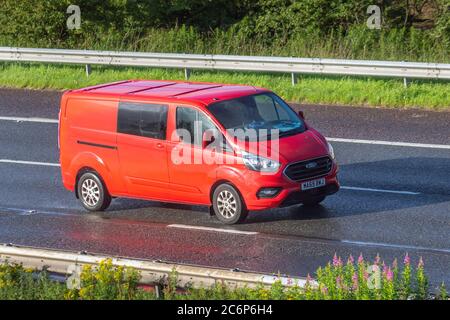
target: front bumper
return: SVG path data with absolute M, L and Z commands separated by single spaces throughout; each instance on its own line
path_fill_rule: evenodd
M 325 178 L 326 182 L 325 186 L 318 188 L 305 191 L 302 191 L 300 186 L 302 182 L 309 181 L 293 182 L 283 175 L 278 176 L 266 177 L 257 176 L 251 177 L 247 177 L 243 180 L 246 182 L 242 189 L 238 186 L 241 191 L 248 209 L 253 211 L 273 208 L 284 207 L 299 204 L 308 199 L 314 197 L 326 196 L 331 195 L 339 191 L 340 185 L 337 177 L 338 167 L 335 162 L 331 171 L 325 176 L 312 179 Z M 274 198 L 258 198 L 257 195 L 258 190 L 263 187 L 278 187 L 282 189 Z
M 318 188 L 305 191 L 294 191 L 289 194 L 282 202 L 278 207 L 285 207 L 301 203 L 306 200 L 314 197 L 327 196 L 334 194 L 339 191 L 340 186 L 337 182 L 337 184 L 329 184 L 323 187 Z

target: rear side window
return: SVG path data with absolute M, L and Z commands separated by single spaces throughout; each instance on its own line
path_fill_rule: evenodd
M 168 105 L 135 103 L 125 102 L 119 103 L 118 122 L 118 132 L 120 133 L 146 137 L 151 138 L 165 140 L 166 137 Z

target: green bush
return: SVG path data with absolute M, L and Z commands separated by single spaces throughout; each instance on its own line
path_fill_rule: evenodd
M 0 265 L 0 300 L 40 300 L 61 299 L 64 295 L 66 289 L 58 283 L 49 280 L 48 275 L 44 270 L 36 274 L 33 270 L 26 269 L 19 265 L 5 265 Z
M 369 30 L 366 25 L 367 15 L 366 8 L 375 2 L 371 0 L 261 0 L 257 1 L 221 0 L 176 0 L 172 1 L 160 0 L 139 1 L 133 0 L 80 0 L 76 2 L 81 8 L 81 30 L 66 30 L 67 10 L 70 0 L 2 0 L 2 9 L 0 13 L 0 45 L 7 46 L 126 50 L 168 52 L 240 54 L 371 59 L 386 59 L 449 62 L 450 40 L 450 0 L 427 0 L 377 1 L 382 7 L 383 21 L 381 30 Z
M 70 299 L 93 300 L 109 300 L 113 299 L 118 300 L 129 300 L 134 299 L 137 295 L 141 293 L 138 289 L 138 282 L 140 278 L 139 274 L 131 268 L 119 267 L 114 267 L 111 259 L 100 262 L 99 266 L 95 268 L 90 265 L 84 265 L 81 274 L 81 284 L 80 289 L 76 289 L 68 290 L 64 297 Z

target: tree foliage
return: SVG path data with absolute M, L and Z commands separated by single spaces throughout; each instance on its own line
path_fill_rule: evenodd
M 78 0 L 82 15 L 82 30 L 69 31 L 66 26 L 67 14 L 66 9 L 74 1 L 66 0 L 2 0 L 0 15 L 0 40 L 3 45 L 8 44 L 27 46 L 51 46 L 63 44 L 73 47 L 87 39 L 103 39 L 108 36 L 115 37 L 121 36 L 125 41 L 132 33 L 134 37 L 145 36 L 148 29 L 155 28 L 169 29 L 175 27 L 185 26 L 206 35 L 219 30 L 233 30 L 243 37 L 249 39 L 258 38 L 270 43 L 277 39 L 282 42 L 302 34 L 325 36 L 331 33 L 346 34 L 356 26 L 364 26 L 368 17 L 366 10 L 369 5 L 378 4 L 382 10 L 382 29 L 403 29 L 407 31 L 415 29 L 429 30 L 434 37 L 442 38 L 443 43 L 450 43 L 450 0 Z

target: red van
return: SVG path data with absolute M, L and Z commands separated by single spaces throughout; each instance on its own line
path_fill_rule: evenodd
M 115 197 L 124 197 L 209 206 L 211 213 L 224 223 L 231 224 L 243 221 L 249 211 L 288 206 L 297 204 L 316 205 L 339 190 L 338 170 L 333 149 L 323 136 L 305 122 L 302 113 L 296 114 L 288 104 L 270 90 L 250 86 L 168 81 L 140 81 L 110 83 L 66 92 L 61 99 L 59 135 L 61 171 L 64 186 L 75 194 L 88 211 L 104 211 Z

